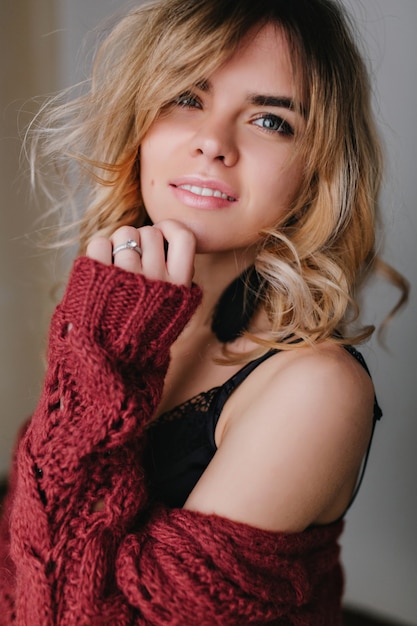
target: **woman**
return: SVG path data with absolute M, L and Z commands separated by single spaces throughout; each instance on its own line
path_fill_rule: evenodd
M 112 29 L 97 52 L 91 84 L 85 95 L 47 111 L 42 151 L 82 192 L 84 212 L 79 221 L 80 254 L 51 324 L 48 369 L 40 402 L 20 441 L 3 526 L 1 624 L 208 624 L 341 624 L 342 577 L 337 543 L 379 412 L 368 372 L 359 354 L 349 344 L 365 338 L 373 329 L 348 330 L 356 314 L 355 294 L 363 277 L 375 264 L 375 207 L 380 178 L 380 151 L 370 111 L 366 72 L 340 8 L 333 0 L 167 0 L 133 10 Z

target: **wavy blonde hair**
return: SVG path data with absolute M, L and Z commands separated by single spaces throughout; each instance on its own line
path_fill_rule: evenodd
M 301 153 L 305 164 L 304 184 L 284 221 L 264 231 L 255 264 L 263 284 L 263 299 L 272 324 L 272 339 L 266 344 L 286 347 L 289 337 L 313 343 L 330 337 L 338 341 L 358 341 L 369 335 L 373 328 L 367 327 L 348 337 L 346 323 L 357 317 L 356 293 L 365 275 L 379 263 L 402 290 L 401 304 L 406 298 L 407 284 L 399 275 L 376 259 L 375 248 L 377 201 L 382 169 L 381 151 L 371 112 L 367 71 L 353 36 L 349 20 L 336 0 L 162 0 L 133 9 L 109 30 L 96 52 L 91 79 L 78 97 L 46 103 L 34 125 L 33 162 L 45 159 L 55 167 L 65 193 L 61 206 L 82 204 L 86 209 L 70 223 L 78 229 L 79 253 L 84 253 L 89 240 L 97 234 L 108 235 L 121 225 L 142 226 L 148 217 L 140 195 L 139 149 L 144 136 L 152 124 L 172 100 L 206 78 L 232 55 L 248 33 L 268 23 L 274 23 L 287 38 L 293 67 L 297 97 L 306 120 L 305 131 L 296 140 L 296 150 Z

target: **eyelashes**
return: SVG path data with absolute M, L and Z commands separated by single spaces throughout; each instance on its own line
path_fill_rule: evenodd
M 197 108 L 202 109 L 202 104 L 200 100 L 196 95 L 191 92 L 186 92 L 181 94 L 173 100 L 173 104 L 185 108 Z
M 293 137 L 295 134 L 295 129 L 289 122 L 279 115 L 271 113 L 265 113 L 263 114 L 258 114 L 250 123 L 255 126 L 259 127 L 262 131 L 272 135 L 274 134 L 286 137 Z M 194 109 L 203 110 L 203 103 L 199 96 L 191 91 L 188 91 L 181 94 L 172 100 L 171 105 L 186 109 Z
M 259 126 L 263 130 L 270 133 L 277 133 L 282 134 L 286 136 L 294 136 L 294 128 L 285 120 L 281 117 L 277 115 L 268 113 L 269 114 L 262 115 L 256 118 L 252 123 L 257 126 Z

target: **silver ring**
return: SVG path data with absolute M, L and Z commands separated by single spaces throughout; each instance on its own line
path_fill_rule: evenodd
M 142 251 L 140 247 L 137 243 L 136 241 L 129 239 L 131 240 L 128 240 L 124 243 L 119 245 L 113 249 L 113 257 L 119 252 L 123 250 L 132 250 L 139 254 L 139 256 L 142 256 Z

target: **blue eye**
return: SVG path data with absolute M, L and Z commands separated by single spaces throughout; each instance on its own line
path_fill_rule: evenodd
M 175 104 L 182 107 L 187 108 L 201 108 L 201 104 L 198 98 L 190 92 L 187 92 L 182 94 L 175 99 Z
M 282 118 L 276 115 L 270 114 L 266 114 L 254 120 L 253 123 L 268 132 L 277 133 L 287 136 L 294 136 L 294 130 L 291 125 Z

